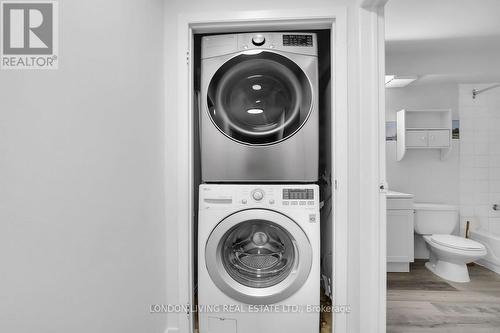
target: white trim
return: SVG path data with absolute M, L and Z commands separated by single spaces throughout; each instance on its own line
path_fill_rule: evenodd
M 386 4 L 389 1 L 387 0 L 362 0 L 361 3 L 361 7 L 367 9 L 372 9 L 376 11 L 380 10 L 378 9 L 383 9 Z
M 378 71 L 378 111 L 379 131 L 378 135 L 379 147 L 379 182 L 384 188 L 381 192 L 379 199 L 379 266 L 380 281 L 379 282 L 379 332 L 386 332 L 387 304 L 387 259 L 387 245 L 387 197 L 388 185 L 386 175 L 386 116 L 385 93 L 385 22 L 384 9 L 385 3 L 389 0 L 380 0 L 377 9 L 377 31 Z
M 347 29 L 347 9 L 336 14 L 336 23 L 331 35 L 331 43 L 333 50 L 331 54 L 332 59 L 331 74 L 332 81 L 331 88 L 332 113 L 331 124 L 332 133 L 331 137 L 332 157 L 332 168 L 331 173 L 334 184 L 332 210 L 332 221 L 333 225 L 332 232 L 333 249 L 332 264 L 332 296 L 337 305 L 349 305 L 348 285 L 349 281 L 348 272 L 348 221 L 349 217 L 348 192 L 348 86 Z M 333 332 L 348 332 L 348 314 L 333 315 Z
M 360 332 L 386 332 L 386 189 L 381 190 L 379 187 L 386 184 L 385 177 L 385 122 L 384 57 L 383 10 L 377 4 L 360 9 L 359 21 L 360 31 L 360 57 L 359 61 L 360 103 L 360 116 L 361 130 L 359 134 L 361 139 L 360 146 L 360 226 L 359 230 L 362 244 L 360 272 L 369 272 L 370 276 L 361 273 L 360 282 L 361 294 L 362 298 L 360 306 L 360 316 L 366 319 L 360 323 Z M 371 170 L 363 169 L 363 166 L 370 166 Z

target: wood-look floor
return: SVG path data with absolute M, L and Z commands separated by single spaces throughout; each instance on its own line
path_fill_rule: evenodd
M 438 277 L 426 269 L 423 261 L 416 261 L 411 267 L 410 273 L 388 273 L 387 306 L 387 333 L 442 333 L 446 332 L 461 333 L 500 333 L 500 275 L 490 271 L 478 265 L 469 266 L 471 282 L 467 283 L 455 283 L 446 281 Z

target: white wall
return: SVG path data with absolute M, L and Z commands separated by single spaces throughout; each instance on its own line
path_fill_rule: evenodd
M 462 84 L 459 88 L 459 103 L 461 122 L 462 147 L 460 156 L 461 160 L 461 173 L 460 182 L 462 222 L 473 216 L 479 222 L 481 227 L 500 236 L 500 212 L 492 209 L 492 204 L 500 204 L 500 92 L 499 88 L 484 92 L 473 99 L 471 93 L 474 88 L 479 89 L 491 86 L 491 84 Z
M 396 141 L 388 141 L 386 147 L 387 177 L 390 189 L 414 194 L 416 202 L 427 202 L 459 204 L 459 162 L 460 140 L 453 140 L 453 148 L 449 157 L 444 160 L 440 160 L 440 152 L 436 150 L 408 150 L 402 161 L 396 161 Z M 412 85 L 402 88 L 394 88 L 386 89 L 386 121 L 396 121 L 396 111 L 403 109 L 416 109 L 435 108 L 452 109 L 454 119 L 458 119 L 458 86 L 454 84 L 432 84 L 428 85 Z
M 84 1 L 60 1 L 60 69 L 53 71 L 1 71 L 0 79 L 0 332 L 104 333 L 117 332 L 164 332 L 166 316 L 148 314 L 150 303 L 166 303 L 165 218 L 164 214 L 163 73 L 162 45 L 163 1 L 88 0 Z

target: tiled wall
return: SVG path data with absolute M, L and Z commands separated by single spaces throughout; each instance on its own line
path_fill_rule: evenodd
M 482 227 L 500 236 L 500 212 L 492 209 L 493 204 L 500 204 L 500 88 L 493 89 L 478 95 L 476 99 L 472 99 L 472 90 L 491 86 L 491 84 L 460 84 L 459 90 L 460 136 L 461 141 L 460 154 L 460 212 L 462 223 L 470 217 Z

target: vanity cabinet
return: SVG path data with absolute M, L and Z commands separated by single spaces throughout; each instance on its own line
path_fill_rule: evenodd
M 387 201 L 387 272 L 409 272 L 409 264 L 414 261 L 414 222 L 413 195 L 399 193 L 400 197 L 388 194 Z M 401 195 L 407 195 L 404 197 Z

